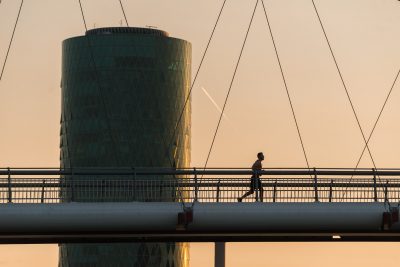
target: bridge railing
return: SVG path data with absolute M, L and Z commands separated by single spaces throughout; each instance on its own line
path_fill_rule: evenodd
M 70 170 L 48 169 L 0 169 L 0 203 L 38 203 L 131 201 L 194 202 L 237 202 L 238 198 L 250 190 L 250 178 L 253 172 L 247 169 L 209 169 L 205 170 L 185 169 L 174 170 L 170 169 L 132 169 L 92 169 Z M 396 169 L 376 170 L 361 169 L 356 171 L 349 169 L 266 169 L 261 171 L 262 193 L 259 189 L 242 201 L 245 202 L 261 201 L 261 194 L 263 202 L 382 202 L 386 201 L 395 202 L 400 202 L 400 171 Z

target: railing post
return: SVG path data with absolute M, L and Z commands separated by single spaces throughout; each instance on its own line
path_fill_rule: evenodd
M 8 203 L 12 203 L 12 187 L 11 182 L 12 184 L 11 176 L 11 172 L 9 167 L 7 168 L 8 174 Z
M 44 186 L 45 188 L 45 179 L 43 179 L 42 184 L 41 199 L 41 203 L 44 203 L 44 199 L 45 191 Z
M 388 185 L 389 181 L 387 179 L 385 186 L 384 192 L 385 196 L 385 200 L 383 201 L 387 202 L 389 201 L 388 198 Z
M 374 173 L 373 177 L 374 193 L 374 201 L 376 202 L 378 201 L 377 190 L 377 186 L 376 173 L 376 169 L 374 168 L 372 168 L 373 173 Z
M 276 202 L 277 186 L 277 181 L 276 179 L 273 187 L 273 202 Z
M 131 198 L 135 201 L 137 200 L 138 192 L 136 191 L 138 191 L 137 187 L 136 172 L 136 168 L 133 168 L 134 173 L 133 180 L 134 178 L 133 194 L 133 198 Z
M 135 198 L 135 191 L 136 187 L 135 184 L 136 176 L 136 172 L 134 167 L 131 167 L 132 173 L 132 181 L 129 185 L 129 188 L 130 192 L 128 194 L 128 199 L 131 199 L 133 201 Z
M 73 202 L 74 200 L 74 171 L 75 170 L 71 169 L 71 173 L 70 186 L 69 185 L 70 189 L 70 200 L 68 201 Z
M 255 194 L 256 202 L 259 202 L 259 187 L 258 189 L 259 182 L 260 176 L 259 178 L 258 170 L 254 170 L 255 182 Z
M 314 168 L 314 186 L 315 198 L 315 202 L 319 202 L 318 189 L 318 183 L 316 171 L 316 168 Z
M 194 176 L 195 186 L 195 190 L 194 194 L 195 192 L 194 201 L 197 202 L 198 200 L 198 190 L 197 175 L 196 168 L 194 168 Z
M 106 198 L 108 192 L 106 190 L 106 183 L 104 179 L 102 179 L 101 182 L 101 200 L 104 201 L 108 198 Z M 110 190 L 110 186 L 108 189 Z
M 216 202 L 219 202 L 220 194 L 220 180 L 219 178 L 217 185 L 216 198 Z
M 334 182 L 332 178 L 331 181 L 329 192 L 329 202 L 332 202 L 333 188 L 333 184 Z

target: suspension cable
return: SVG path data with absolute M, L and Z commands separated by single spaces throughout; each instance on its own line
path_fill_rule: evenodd
M 383 105 L 380 110 L 379 114 L 376 120 L 367 140 L 367 144 L 368 144 L 372 136 L 379 121 L 389 99 L 400 74 L 400 69 L 399 69 L 390 89 L 385 100 Z M 358 160 L 354 169 L 355 170 L 357 169 L 361 160 L 363 156 L 367 146 L 365 144 L 364 147 L 362 151 L 360 156 L 359 156 Z M 344 198 L 347 192 L 348 186 L 347 186 L 343 194 L 342 199 Z M 350 184 L 354 175 L 352 175 L 348 183 Z M 378 175 L 379 179 L 381 178 Z
M 176 134 L 177 130 L 179 127 L 183 117 L 183 115 L 185 111 L 193 90 L 195 84 L 206 56 L 215 32 L 221 17 L 223 11 L 226 4 L 227 0 L 224 0 L 220 9 L 215 23 L 214 24 L 213 28 L 204 51 L 200 62 L 195 75 L 188 94 L 186 98 L 182 109 L 180 113 L 170 140 L 168 144 L 165 143 L 165 139 L 163 139 L 166 151 L 166 154 L 170 163 L 171 167 L 175 167 L 170 155 L 169 151 L 172 144 L 173 144 Z M 181 191 L 179 186 L 178 188 L 178 195 L 181 201 L 183 209 L 185 206 L 182 192 Z M 194 206 L 194 202 L 193 201 L 192 206 L 193 207 Z M 176 178 L 175 176 L 174 174 L 174 178 Z
M 214 35 L 216 29 L 221 17 L 223 11 L 226 4 L 227 0 L 224 0 L 222 5 L 220 9 L 215 23 L 214 24 L 211 34 L 209 38 L 205 49 L 195 75 L 188 94 L 185 100 L 184 105 L 179 116 L 178 120 L 176 124 L 170 141 L 166 147 L 166 152 L 169 158 L 170 158 L 169 153 L 169 150 L 174 141 L 176 133 L 177 130 L 182 120 L 184 112 L 185 112 L 187 105 L 192 93 L 192 91 L 196 82 L 202 66 Z M 170 160 L 172 163 L 171 158 Z
M 120 5 L 123 13 L 124 17 L 127 27 L 129 27 L 128 21 L 126 16 L 124 8 L 121 0 L 119 0 Z
M 86 21 L 83 9 L 81 2 L 81 0 L 78 0 L 80 7 L 80 9 L 84 25 L 86 32 L 88 28 L 87 27 Z
M 308 169 L 310 169 L 310 167 L 306 151 L 303 140 L 298 122 L 296 116 L 294 108 L 289 91 L 286 80 L 281 62 L 277 48 L 272 30 L 269 19 L 265 4 L 264 5 L 264 0 L 261 0 L 268 27 L 271 37 L 275 52 L 276 57 L 278 62 L 281 74 L 288 99 L 292 113 L 297 131 L 298 135 L 302 148 L 303 153 Z
M 97 69 L 92 46 L 90 39 L 90 35 L 86 37 L 90 53 L 90 59 L 92 63 L 93 66 L 95 79 L 99 90 L 100 99 L 103 106 L 106 117 L 106 123 L 110 137 L 111 140 L 113 144 L 112 147 L 111 145 L 117 164 L 121 163 L 117 152 L 116 151 L 116 141 L 114 140 L 114 136 L 110 125 L 109 118 L 107 110 L 107 108 L 102 91 L 100 80 L 98 73 L 98 69 Z M 81 0 L 78 0 L 84 25 L 86 32 L 88 31 L 87 25 L 82 5 Z
M 208 154 L 206 161 L 204 165 L 204 169 L 206 168 L 213 148 L 215 141 L 220 125 L 226 106 L 232 87 L 233 83 L 235 79 L 236 75 L 242 56 L 248 37 L 253 21 L 257 8 L 259 1 L 260 0 L 257 0 L 255 5 L 253 11 L 248 27 L 246 33 L 240 52 L 234 71 L 229 87 L 224 103 L 218 122 L 213 138 Z
M 344 88 L 349 102 L 355 118 L 357 122 L 358 127 L 360 131 L 365 145 L 365 146 L 364 150 L 366 148 L 370 157 L 374 167 L 374 169 L 377 169 L 375 162 L 368 144 L 369 139 L 367 140 L 366 138 L 360 122 L 354 106 L 352 101 L 348 90 L 342 74 L 331 45 L 325 29 L 323 25 L 322 21 L 315 3 L 314 0 L 312 0 L 312 3 L 318 19 L 320 25 L 327 43 L 334 62 L 342 83 L 343 87 Z M 381 181 L 381 180 L 380 176 L 378 176 L 379 182 L 382 186 L 383 189 L 385 187 Z M 345 191 L 343 196 L 345 195 L 346 191 Z
M 360 123 L 359 119 L 352 101 L 350 95 L 343 77 L 338 64 L 331 45 L 326 32 L 314 1 L 315 0 L 312 0 L 312 3 L 317 16 L 321 27 L 328 45 L 329 49 L 335 64 L 337 70 L 346 93 L 348 100 L 350 104 L 359 129 L 362 135 L 364 142 L 374 166 L 376 169 L 376 165 L 374 159 L 370 150 L 363 130 Z
M 21 2 L 18 13 L 14 26 L 12 34 L 10 40 L 8 48 L 6 54 L 5 59 L 3 64 L 2 69 L 0 76 L 0 82 L 2 79 L 5 68 L 8 57 L 13 41 L 16 29 L 20 16 L 21 11 L 23 6 L 24 0 L 21 0 Z
M 371 138 L 379 121 L 389 99 L 400 74 L 400 69 L 399 69 L 390 89 L 385 100 L 383 105 L 375 122 L 372 130 L 367 140 L 367 145 L 366 143 L 359 158 L 357 163 L 356 168 L 356 170 L 358 166 L 364 153 Z

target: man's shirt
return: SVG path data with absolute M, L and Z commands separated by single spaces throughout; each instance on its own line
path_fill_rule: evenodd
M 258 159 L 259 160 L 256 160 L 252 166 L 252 170 L 254 171 L 263 169 L 262 168 L 262 161 Z

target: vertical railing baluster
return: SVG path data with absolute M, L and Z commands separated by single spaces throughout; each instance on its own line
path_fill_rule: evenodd
M 387 179 L 384 190 L 385 198 L 385 202 L 386 202 L 390 201 L 388 199 L 388 185 L 389 181 Z
M 41 200 L 41 203 L 45 203 L 44 202 L 45 188 L 44 190 L 45 186 L 45 179 L 43 179 L 42 184 Z
M 134 173 L 133 180 L 133 186 L 132 199 L 133 201 L 137 200 L 137 193 L 138 195 L 137 189 L 136 174 L 136 168 L 133 168 Z
M 334 182 L 332 178 L 331 181 L 329 192 L 329 202 L 332 202 L 333 190 L 333 184 Z
M 220 196 L 220 179 L 219 179 L 217 184 L 216 197 L 216 202 L 219 202 Z
M 378 200 L 377 187 L 376 172 L 375 174 L 376 170 L 375 168 L 372 168 L 373 173 L 374 173 L 373 177 L 374 193 L 374 202 L 377 202 Z
M 258 170 L 254 170 L 254 174 L 253 174 L 255 177 L 255 198 L 257 203 L 259 200 L 259 189 L 258 184 L 259 186 L 259 182 L 260 176 L 259 178 Z
M 75 192 L 74 187 L 74 171 L 75 170 L 71 169 L 71 173 L 70 186 L 70 202 L 73 202 L 74 200 L 74 192 L 75 194 L 74 190 Z
M 101 181 L 100 189 L 101 187 L 100 193 L 101 191 L 100 196 L 101 201 L 105 201 L 107 197 L 107 193 L 106 190 L 105 181 L 103 178 Z
M 194 194 L 195 192 L 194 200 L 195 202 L 198 201 L 198 185 L 196 168 L 194 168 L 194 178 L 195 186 L 195 190 Z
M 314 168 L 314 186 L 315 198 L 315 202 L 319 202 L 318 187 L 318 182 L 317 177 L 316 168 Z
M 276 179 L 273 187 L 273 202 L 276 202 L 277 188 L 277 181 Z
M 8 203 L 12 203 L 12 189 L 11 185 L 12 187 L 11 182 L 12 182 L 11 177 L 11 172 L 9 167 L 7 168 L 8 172 Z

